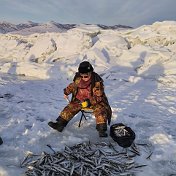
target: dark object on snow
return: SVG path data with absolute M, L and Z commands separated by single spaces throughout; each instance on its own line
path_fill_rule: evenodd
M 55 120 L 58 122 L 54 122 L 50 121 L 48 124 L 50 127 L 60 132 L 62 132 L 64 128 L 67 124 L 68 122 L 64 119 L 60 117 L 59 117 Z
M 1 137 L 0 138 L 0 145 L 3 144 L 3 141 Z
M 117 123 L 119 124 L 113 124 L 110 128 L 110 135 L 114 141 L 115 141 L 119 144 L 118 145 L 124 148 L 130 147 L 132 144 L 135 138 L 135 134 L 133 130 L 129 127 L 128 127 L 121 123 Z
M 106 133 L 107 129 L 107 125 L 104 123 L 100 124 L 98 124 L 97 123 L 96 128 L 99 133 L 99 137 L 108 137 L 108 134 Z
M 9 99 L 13 97 L 15 95 L 9 94 L 11 93 L 7 93 L 3 95 L 0 95 L 0 99 L 1 98 Z

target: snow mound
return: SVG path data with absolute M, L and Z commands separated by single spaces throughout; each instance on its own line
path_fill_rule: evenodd
M 54 75 L 59 74 L 60 66 L 64 60 L 67 60 L 67 65 L 71 65 L 63 70 L 62 68 L 63 74 L 67 73 L 68 78 L 70 74 L 70 69 L 74 62 L 75 59 L 77 64 L 78 63 L 85 58 L 91 62 L 97 71 L 104 72 L 111 69 L 111 65 L 117 65 L 121 71 L 126 69 L 124 68 L 129 68 L 129 77 L 133 76 L 158 80 L 167 81 L 163 78 L 176 74 L 176 56 L 175 52 L 176 42 L 176 23 L 173 21 L 166 21 L 162 22 L 157 22 L 151 25 L 146 26 L 142 26 L 136 29 L 116 30 L 104 30 L 96 25 L 78 25 L 76 27 L 61 33 L 50 32 L 41 34 L 33 31 L 31 35 L 24 36 L 20 35 L 20 31 L 16 34 L 4 34 L 0 35 L 0 45 L 1 51 L 0 55 L 1 65 L 1 72 L 6 73 L 21 75 L 35 76 L 41 79 L 42 78 L 46 79 L 50 78 Z M 56 23 L 50 22 L 41 27 L 42 28 L 56 26 Z M 47 71 L 42 71 L 43 68 L 39 65 L 44 63 L 49 64 L 47 69 L 45 66 Z M 34 69 L 35 71 L 38 64 L 38 71 L 44 74 L 34 74 Z M 27 70 L 19 67 L 29 64 L 29 69 Z M 52 63 L 58 63 L 58 69 L 54 68 Z M 18 66 L 17 69 L 10 69 L 10 66 L 14 68 L 15 62 Z M 72 72 L 76 71 L 76 68 L 71 71 Z M 52 72 L 56 72 L 53 74 L 48 74 Z M 132 76 L 130 72 L 134 73 Z M 37 25 L 32 28 L 38 27 Z M 29 74 L 31 69 L 31 75 Z

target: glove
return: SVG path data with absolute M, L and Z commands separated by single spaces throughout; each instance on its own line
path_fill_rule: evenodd
M 86 108 L 91 106 L 90 100 L 88 99 L 84 100 L 81 104 L 82 108 Z

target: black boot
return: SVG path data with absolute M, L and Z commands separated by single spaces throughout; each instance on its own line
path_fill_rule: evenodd
M 108 137 L 108 134 L 106 133 L 107 129 L 107 124 L 105 123 L 101 124 L 97 124 L 96 128 L 99 133 L 99 137 Z
M 48 124 L 50 127 L 60 132 L 62 132 L 64 128 L 67 124 L 68 122 L 64 119 L 60 117 L 55 120 L 58 122 L 54 122 L 50 121 Z
M 3 144 L 3 141 L 1 137 L 0 138 L 0 145 Z
M 107 135 L 106 131 L 99 131 L 99 137 L 108 137 L 108 133 Z

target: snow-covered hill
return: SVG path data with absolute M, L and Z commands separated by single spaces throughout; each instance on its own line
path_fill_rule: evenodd
M 0 33 L 7 33 L 12 31 L 17 30 L 17 29 L 16 25 L 5 22 L 1 22 L 3 23 L 0 23 Z
M 0 68 L 1 72 L 21 75 L 32 76 L 42 78 L 49 78 L 54 76 L 48 73 L 57 65 L 65 64 L 67 61 L 66 68 L 63 70 L 69 74 L 77 69 L 73 67 L 69 68 L 74 64 L 78 64 L 84 57 L 88 57 L 98 71 L 105 71 L 111 69 L 111 65 L 127 68 L 132 71 L 130 76 L 155 78 L 169 82 L 176 73 L 176 61 L 175 57 L 176 45 L 176 22 L 157 22 L 150 26 L 142 26 L 136 29 L 110 30 L 104 30 L 95 25 L 79 25 L 79 26 L 64 32 L 60 32 L 34 33 L 30 35 L 8 34 L 0 34 L 0 46 L 1 50 L 0 55 L 1 63 Z M 145 71 L 152 67 L 154 68 L 150 72 L 146 74 Z M 40 71 L 40 76 L 36 70 L 37 66 Z M 39 26 L 34 26 L 32 32 L 36 27 L 39 31 Z M 47 26 L 51 25 L 53 29 L 53 24 L 48 23 Z
M 46 144 L 51 144 L 55 149 L 59 150 L 63 149 L 65 144 L 70 145 L 89 140 L 94 141 L 100 140 L 96 132 L 94 117 L 83 123 L 82 127 L 78 129 L 79 114 L 69 123 L 63 133 L 58 133 L 54 131 L 47 126 L 47 121 L 56 119 L 58 114 L 67 103 L 63 98 L 63 89 L 72 79 L 80 62 L 84 60 L 90 61 L 95 69 L 104 79 L 106 92 L 113 111 L 113 116 L 112 123 L 122 122 L 131 127 L 136 132 L 136 142 L 150 142 L 153 146 L 153 153 L 150 160 L 145 161 L 143 154 L 138 161 L 148 166 L 136 175 L 140 176 L 163 176 L 176 174 L 176 159 L 175 155 L 176 151 L 175 119 L 176 111 L 176 93 L 175 89 L 176 83 L 176 21 L 164 21 L 141 27 L 135 29 L 127 28 L 120 28 L 115 30 L 95 25 L 87 25 L 83 24 L 74 26 L 67 25 L 64 30 L 60 30 L 55 22 L 24 28 L 20 31 L 14 26 L 7 34 L 0 34 L 0 125 L 0 135 L 3 139 L 4 143 L 0 148 L 0 174 L 5 176 L 21 175 L 25 171 L 18 167 L 19 163 L 27 152 L 39 153 L 46 149 Z M 9 32 L 15 29 L 15 32 Z M 47 33 L 44 29 L 48 29 Z
M 14 24 L 7 22 L 3 21 L 5 22 L 0 22 L 0 33 L 4 34 L 9 33 L 24 35 L 29 35 L 34 33 L 38 33 L 55 32 L 61 32 L 66 31 L 73 28 L 77 27 L 80 25 L 72 24 L 62 24 L 52 21 L 51 21 L 47 23 L 36 23 L 29 21 L 27 23 L 15 24 Z M 95 25 L 98 27 L 102 29 L 122 29 L 130 28 L 132 27 L 122 25 L 118 25 L 110 26 L 104 25 L 98 24 L 100 25 Z M 91 24 L 87 24 L 88 27 Z
M 29 21 L 27 23 L 17 24 L 18 25 L 7 22 L 3 21 L 5 22 L 0 22 L 0 33 L 4 34 L 9 32 L 18 31 L 26 28 L 30 28 L 38 25 L 38 23 L 36 23 Z

